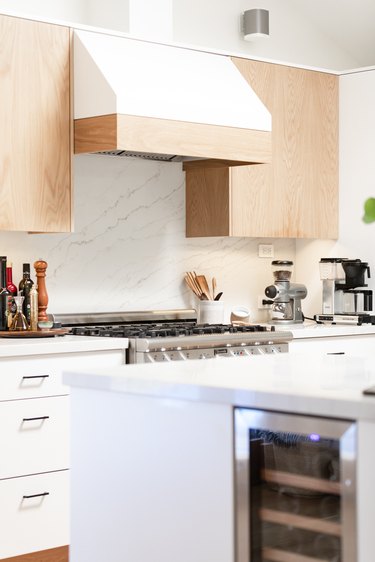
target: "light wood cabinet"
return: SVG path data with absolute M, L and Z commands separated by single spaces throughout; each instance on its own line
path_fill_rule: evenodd
M 1 47 L 0 52 L 0 90 L 1 94 L 0 115 L 1 140 L 0 145 L 0 230 L 46 232 L 71 232 L 71 133 L 70 100 L 70 29 L 67 27 L 1 15 L 0 20 Z
M 272 114 L 272 163 L 247 166 L 207 168 L 201 163 L 185 163 L 186 177 L 186 233 L 188 237 L 201 236 L 234 236 L 312 238 L 333 239 L 338 237 L 338 77 L 330 74 L 281 65 L 236 58 L 233 61 Z

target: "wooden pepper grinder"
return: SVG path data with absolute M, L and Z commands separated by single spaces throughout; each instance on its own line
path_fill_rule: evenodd
M 45 280 L 46 274 L 46 270 L 48 265 L 46 261 L 39 260 L 34 263 L 34 267 L 36 272 L 37 281 L 38 297 L 38 321 L 48 321 L 47 313 L 46 312 L 48 304 L 48 297 Z

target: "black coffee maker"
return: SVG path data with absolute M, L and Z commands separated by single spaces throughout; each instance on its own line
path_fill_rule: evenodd
M 367 289 L 358 289 L 358 287 L 365 287 L 369 286 L 365 282 L 365 275 L 367 272 L 367 277 L 370 278 L 370 268 L 367 262 L 366 263 L 358 259 L 354 260 L 345 260 L 341 263 L 345 274 L 345 282 L 342 288 L 344 295 L 348 295 L 353 298 L 349 300 L 351 310 L 349 312 L 354 314 L 367 312 L 372 310 L 372 291 Z
M 315 315 L 315 319 L 319 322 L 344 323 L 356 324 L 369 323 L 375 323 L 375 317 L 368 313 L 372 311 L 373 301 L 373 294 L 372 290 L 367 289 L 366 276 L 370 279 L 370 268 L 367 262 L 363 262 L 359 259 L 335 258 L 321 258 L 319 263 L 320 269 L 320 276 L 323 284 L 322 305 L 322 314 Z

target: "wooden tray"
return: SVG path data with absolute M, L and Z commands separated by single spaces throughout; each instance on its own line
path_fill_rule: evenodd
M 59 336 L 65 335 L 70 332 L 68 328 L 57 328 L 55 329 L 38 330 L 34 331 L 30 330 L 20 331 L 0 331 L 0 337 L 5 338 L 41 338 Z

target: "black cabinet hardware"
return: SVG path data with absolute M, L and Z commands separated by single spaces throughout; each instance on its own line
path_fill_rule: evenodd
M 23 495 L 23 499 L 28 499 L 47 496 L 49 495 L 49 492 L 44 492 L 42 493 L 30 495 Z
M 40 420 L 40 421 L 44 420 L 49 419 L 49 416 L 41 416 L 37 417 L 23 418 L 22 422 L 36 421 Z
M 41 378 L 44 379 L 49 377 L 51 375 L 45 374 L 47 375 L 32 375 L 26 376 L 28 375 L 23 376 L 22 379 L 37 379 Z

